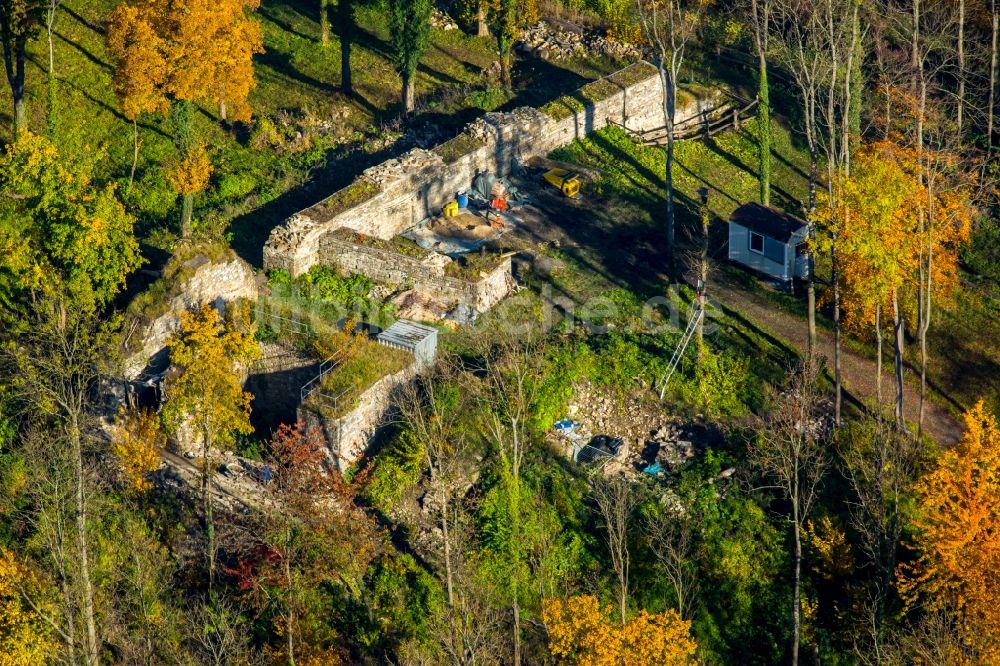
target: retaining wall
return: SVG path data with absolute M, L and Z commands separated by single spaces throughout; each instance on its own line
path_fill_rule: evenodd
M 298 407 L 298 419 L 304 423 L 307 429 L 320 428 L 328 444 L 331 460 L 341 470 L 357 461 L 366 451 L 371 440 L 382 426 L 387 423 L 392 413 L 394 401 L 404 385 L 414 379 L 420 370 L 421 364 L 415 360 L 411 365 L 396 373 L 382 378 L 359 396 L 357 406 L 345 415 L 335 419 L 326 417 L 317 410 L 311 409 L 307 403 Z
M 387 240 L 434 214 L 459 191 L 469 189 L 477 171 L 491 171 L 502 176 L 508 174 L 515 162 L 543 155 L 615 122 L 638 132 L 663 126 L 661 82 L 655 67 L 647 63 L 638 63 L 538 109 L 523 107 L 508 113 L 488 113 L 468 126 L 458 137 L 431 150 L 416 149 L 365 171 L 355 183 L 314 206 L 295 215 L 273 230 L 264 249 L 265 269 L 282 268 L 297 277 L 328 256 L 321 240 L 331 231 L 344 227 Z M 677 119 L 699 113 L 702 103 L 694 99 L 684 105 L 678 102 Z

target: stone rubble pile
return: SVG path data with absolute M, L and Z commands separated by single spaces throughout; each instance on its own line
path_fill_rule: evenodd
M 430 21 L 431 27 L 444 30 L 456 30 L 460 27 L 452 20 L 450 16 L 439 8 L 435 7 L 432 11 Z
M 556 61 L 577 56 L 592 54 L 608 57 L 618 60 L 637 61 L 642 58 L 642 50 L 634 45 L 622 43 L 609 38 L 599 31 L 582 31 L 578 32 L 561 29 L 543 20 L 523 31 L 521 38 L 516 47 L 520 52 L 533 55 L 547 61 Z
M 574 384 L 574 394 L 567 411 L 567 417 L 579 423 L 576 433 L 579 444 L 587 444 L 593 437 L 601 435 L 621 439 L 624 445 L 619 459 L 607 464 L 606 474 L 623 473 L 629 476 L 636 476 L 647 466 L 658 462 L 665 471 L 694 458 L 700 451 L 691 434 L 676 420 L 665 414 L 658 403 L 631 397 L 619 399 L 584 379 Z M 556 435 L 556 440 L 569 456 L 573 452 L 564 437 Z

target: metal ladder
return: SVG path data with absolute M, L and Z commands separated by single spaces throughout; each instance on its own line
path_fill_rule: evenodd
M 664 398 L 667 385 L 673 374 L 678 366 L 680 361 L 704 314 L 704 306 L 699 297 L 699 304 L 692 314 L 688 322 L 687 326 L 669 363 L 664 376 L 660 382 L 660 389 L 659 396 L 661 400 Z

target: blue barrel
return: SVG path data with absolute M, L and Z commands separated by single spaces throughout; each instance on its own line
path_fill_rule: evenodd
M 468 207 L 469 199 L 467 194 L 463 193 L 458 193 L 457 198 L 457 202 L 460 209 L 465 209 Z

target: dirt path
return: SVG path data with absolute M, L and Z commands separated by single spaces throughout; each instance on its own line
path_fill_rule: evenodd
M 808 344 L 808 333 L 805 319 L 780 308 L 758 293 L 734 282 L 722 275 L 712 285 L 711 297 L 726 308 L 740 313 L 753 323 L 792 345 L 801 354 L 805 355 Z M 846 400 L 874 401 L 876 394 L 876 368 L 874 359 L 867 358 L 846 347 L 842 347 L 842 378 Z M 941 445 L 952 445 L 962 436 L 962 427 L 947 411 L 935 402 L 927 400 L 925 404 L 924 429 Z M 918 418 L 919 406 L 919 380 L 911 375 L 906 378 L 904 389 L 904 412 L 907 420 L 915 424 Z M 834 353 L 834 335 L 820 327 L 817 331 L 818 355 L 826 357 L 828 367 L 832 368 Z M 883 364 L 883 395 L 894 395 L 894 383 L 891 365 Z

